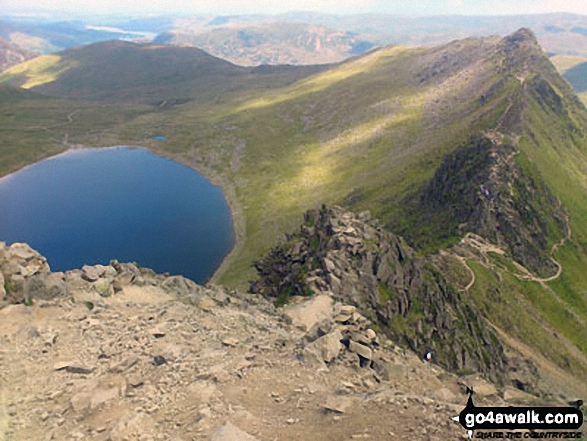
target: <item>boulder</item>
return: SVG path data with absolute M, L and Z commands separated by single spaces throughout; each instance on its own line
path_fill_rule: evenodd
M 82 268 L 82 278 L 87 281 L 91 282 L 95 282 L 96 281 L 103 275 L 103 271 L 100 271 L 97 267 L 93 266 L 84 265 Z
M 339 355 L 341 351 L 344 347 L 341 342 L 343 337 L 340 331 L 336 330 L 332 332 L 319 338 L 313 342 L 308 345 L 311 349 L 315 349 L 325 363 L 331 363 Z
M 349 350 L 359 355 L 365 359 L 368 360 L 372 360 L 373 356 L 372 350 L 367 346 L 360 343 L 356 343 L 356 342 L 351 340 L 350 342 L 349 340 Z
M 285 308 L 284 315 L 288 317 L 292 322 L 296 326 L 302 325 L 306 330 L 310 330 L 314 325 L 322 320 L 332 318 L 333 314 L 333 301 L 331 297 L 327 295 L 320 295 L 311 299 Z

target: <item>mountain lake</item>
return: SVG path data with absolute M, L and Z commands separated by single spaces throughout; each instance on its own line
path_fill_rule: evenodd
M 85 265 L 106 264 L 113 259 L 123 262 L 134 262 L 159 272 L 185 276 L 199 283 L 207 281 L 234 246 L 235 237 L 230 209 L 221 189 L 193 169 L 140 148 L 113 147 L 113 148 L 72 150 L 26 167 L 0 179 L 0 240 L 8 243 L 25 242 L 45 256 L 53 272 L 79 268 Z

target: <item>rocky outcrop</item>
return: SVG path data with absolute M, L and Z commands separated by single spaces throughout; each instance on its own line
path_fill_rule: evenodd
M 428 185 L 421 194 L 414 217 L 415 221 L 409 240 L 424 247 L 435 241 L 462 236 L 469 232 L 474 233 L 507 251 L 515 260 L 536 274 L 547 277 L 555 274 L 558 268 L 550 257 L 550 245 L 567 234 L 565 215 L 561 205 L 530 165 L 522 165 L 515 158 L 521 154 L 515 147 L 484 137 L 469 140 L 467 144 L 447 156 Z
M 413 250 L 400 238 L 388 232 L 367 213 L 356 215 L 337 207 L 323 208 L 318 211 L 308 212 L 298 233 L 290 235 L 284 243 L 276 248 L 265 258 L 256 263 L 260 278 L 251 284 L 251 292 L 274 298 L 279 304 L 294 296 L 306 296 L 314 294 L 327 294 L 340 301 L 359 307 L 364 315 L 372 319 L 379 330 L 397 341 L 401 341 L 417 352 L 431 351 L 439 364 L 456 371 L 470 369 L 485 373 L 496 380 L 503 379 L 506 362 L 502 347 L 491 331 L 487 329 L 479 313 L 463 294 L 455 290 L 435 268 L 424 259 L 418 258 Z
M 64 273 L 51 273 L 49 266 L 45 258 L 25 243 L 14 243 L 10 247 L 0 241 L 0 307 L 14 303 L 30 303 L 35 299 L 46 299 L 67 296 L 68 288 L 64 280 Z
M 9 246 L 0 242 L 0 308 L 10 304 L 23 303 L 29 305 L 38 300 L 48 300 L 58 298 L 69 298 L 72 290 L 85 292 L 89 302 L 102 298 L 109 297 L 121 291 L 126 287 L 155 287 L 185 302 L 197 305 L 213 302 L 224 303 L 228 301 L 228 294 L 232 292 L 222 287 L 211 287 L 205 288 L 188 279 L 181 276 L 160 275 L 151 270 L 132 263 L 120 263 L 114 260 L 108 265 L 85 265 L 80 269 L 53 273 L 44 257 L 27 244 L 15 243 Z

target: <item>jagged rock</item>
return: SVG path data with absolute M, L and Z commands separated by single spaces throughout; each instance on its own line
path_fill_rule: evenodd
M 217 429 L 211 436 L 210 441 L 255 441 L 256 438 L 243 431 L 232 423 L 228 422 L 225 425 Z
M 26 262 L 33 260 L 45 260 L 40 254 L 31 248 L 28 244 L 22 243 L 13 243 L 8 249 L 5 255 L 5 259 L 15 259 Z
M 485 373 L 494 380 L 503 379 L 506 369 L 506 358 L 501 345 L 484 322 L 472 302 L 451 286 L 440 272 L 425 259 L 417 257 L 415 252 L 400 238 L 386 231 L 375 220 L 365 222 L 357 216 L 338 207 L 324 208 L 305 214 L 305 225 L 295 234 L 289 235 L 287 243 L 276 248 L 256 264 L 260 279 L 251 284 L 251 292 L 273 297 L 306 293 L 314 287 L 325 285 L 332 297 L 349 305 L 344 308 L 336 307 L 334 320 L 342 326 L 343 337 L 368 346 L 376 343 L 371 334 L 367 335 L 366 319 L 354 310 L 352 305 L 361 305 L 363 314 L 375 317 L 383 332 L 396 341 L 402 342 L 418 353 L 425 348 L 436 353 L 435 362 L 454 370 L 471 369 Z M 397 316 L 407 323 L 396 327 Z M 359 348 L 367 356 L 369 351 Z M 336 279 L 330 276 L 334 270 Z

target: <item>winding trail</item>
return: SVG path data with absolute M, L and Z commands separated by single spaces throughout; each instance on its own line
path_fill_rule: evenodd
M 521 276 L 517 276 L 519 279 L 524 280 L 533 281 L 541 283 L 549 282 L 555 280 L 559 278 L 562 272 L 562 266 L 554 257 L 554 255 L 558 249 L 564 245 L 566 241 L 571 239 L 572 233 L 568 214 L 565 215 L 566 234 L 558 243 L 553 245 L 550 252 L 550 260 L 557 266 L 557 270 L 556 274 L 550 277 L 545 278 L 541 278 L 533 276 L 527 269 L 528 275 Z
M 76 111 L 71 112 L 68 114 L 66 116 L 67 121 L 62 123 L 55 124 L 50 126 L 35 126 L 27 127 L 27 130 L 43 130 L 48 131 L 55 128 L 66 126 L 72 124 L 74 120 L 73 117 L 75 114 L 79 112 L 79 110 L 74 110 Z

